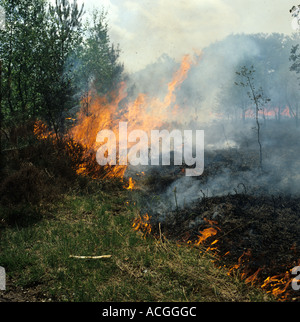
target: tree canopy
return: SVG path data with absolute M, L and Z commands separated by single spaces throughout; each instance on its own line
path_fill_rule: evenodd
M 79 100 L 92 88 L 101 95 L 113 89 L 121 76 L 124 67 L 118 62 L 120 50 L 111 43 L 108 34 L 105 12 L 94 11 L 91 18 L 87 18 L 83 6 L 79 7 L 76 0 L 72 3 L 67 0 L 56 0 L 55 4 L 51 4 L 44 0 L 0 0 L 0 5 L 4 8 L 6 15 L 5 28 L 0 31 L 0 51 L 2 84 L 1 89 L 1 122 L 12 124 L 25 121 L 32 118 L 42 118 L 57 133 L 64 131 L 66 114 L 71 108 L 77 105 Z

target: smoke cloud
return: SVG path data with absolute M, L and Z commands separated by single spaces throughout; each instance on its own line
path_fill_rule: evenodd
M 96 0 L 80 0 L 85 3 L 86 11 L 90 10 L 94 7 L 99 8 L 99 5 L 108 11 L 108 16 L 111 38 L 114 43 L 119 43 L 122 50 L 122 59 L 128 72 L 135 72 L 154 62 L 164 53 L 179 62 L 182 55 L 192 53 L 194 49 L 200 50 L 214 42 L 222 39 L 231 34 L 244 33 L 248 34 L 264 32 L 269 33 L 277 32 L 287 34 L 294 32 L 291 26 L 292 18 L 289 11 L 295 4 L 293 0 L 283 1 L 279 0 L 253 1 L 229 0 L 191 0 L 187 1 L 175 0 L 155 0 L 151 1 L 141 0 L 104 0 L 100 2 Z
M 182 129 L 205 130 L 205 158 L 204 175 L 198 178 L 190 178 L 182 177 L 163 188 L 153 209 L 162 214 L 178 206 L 183 208 L 204 197 L 218 196 L 238 193 L 266 195 L 295 195 L 300 188 L 299 161 L 299 145 L 298 140 L 299 132 L 293 114 L 272 116 L 260 114 L 259 120 L 261 127 L 261 139 L 263 155 L 263 170 L 259 169 L 259 148 L 257 142 L 257 130 L 253 113 L 253 104 L 247 94 L 247 89 L 235 86 L 246 102 L 246 108 L 252 111 L 243 122 L 241 105 L 236 111 L 232 109 L 234 102 L 229 89 L 226 105 L 224 100 L 219 96 L 223 89 L 234 85 L 239 67 L 252 64 L 257 67 L 254 77 L 255 87 L 263 86 L 264 94 L 272 99 L 267 107 L 270 111 L 281 108 L 281 112 L 288 106 L 296 106 L 298 92 L 291 89 L 298 86 L 293 74 L 289 69 L 290 65 L 289 58 L 291 46 L 297 43 L 297 39 L 286 38 L 278 34 L 260 35 L 232 35 L 203 49 L 199 62 L 191 67 L 188 76 L 176 93 L 176 103 L 182 111 L 177 119 Z M 132 96 L 140 92 L 163 96 L 168 88 L 162 84 L 168 84 L 179 64 L 167 55 L 163 55 L 156 63 L 149 65 L 144 69 L 131 75 L 129 83 L 132 87 Z M 167 173 L 161 168 L 152 173 L 156 176 L 163 176 Z M 185 113 L 187 106 L 189 113 Z M 149 169 L 149 176 L 153 169 Z

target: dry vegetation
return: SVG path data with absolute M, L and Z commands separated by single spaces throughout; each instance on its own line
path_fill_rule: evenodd
M 141 205 L 136 203 L 135 194 L 123 188 L 124 184 L 117 180 L 92 180 L 87 177 L 78 176 L 72 167 L 72 163 L 64 149 L 51 144 L 51 140 L 39 141 L 32 137 L 33 143 L 24 147 L 7 147 L 5 176 L 1 186 L 1 217 L 0 262 L 7 272 L 7 291 L 0 293 L 0 301 L 205 301 L 269 301 L 273 299 L 260 290 L 245 284 L 238 275 L 228 276 L 228 270 L 219 268 L 212 262 L 214 258 L 208 253 L 203 253 L 200 248 L 168 240 L 163 234 L 158 239 L 153 236 L 144 237 L 142 232 L 133 229 L 134 220 L 139 217 Z M 111 254 L 111 258 L 95 259 L 76 259 L 69 256 L 101 256 Z

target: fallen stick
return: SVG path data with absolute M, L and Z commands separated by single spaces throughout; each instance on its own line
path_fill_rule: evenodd
M 110 258 L 113 256 L 111 255 L 94 256 L 77 256 L 71 255 L 68 257 L 78 259 L 99 259 Z

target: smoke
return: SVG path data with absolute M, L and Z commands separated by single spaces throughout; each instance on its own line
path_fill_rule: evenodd
M 172 210 L 183 209 L 205 198 L 238 194 L 247 194 L 259 196 L 269 195 L 278 196 L 297 196 L 300 186 L 300 175 L 298 171 L 300 164 L 300 160 L 288 160 L 275 153 L 274 155 L 268 155 L 269 159 L 265 160 L 263 170 L 259 169 L 255 161 L 246 165 L 242 158 L 253 158 L 254 150 L 239 152 L 232 150 L 221 150 L 213 154 L 214 156 L 209 161 L 209 156 L 206 157 L 205 169 L 204 176 L 199 178 L 191 177 L 182 177 L 172 182 L 159 197 L 159 203 L 156 203 L 152 206 L 156 213 L 163 214 Z M 236 159 L 229 158 L 236 156 Z M 230 166 L 226 161 L 231 162 Z
M 101 4 L 108 13 L 110 35 L 113 42 L 119 44 L 122 51 L 122 59 L 128 72 L 132 73 L 142 69 L 147 65 L 155 62 L 164 52 L 178 62 L 183 54 L 192 53 L 194 48 L 202 49 L 214 42 L 222 39 L 231 34 L 246 33 L 271 33 L 275 32 L 289 34 L 293 31 L 291 24 L 292 18 L 289 11 L 295 3 L 293 0 L 267 0 L 263 2 L 256 0 L 251 1 L 231 0 L 200 0 L 178 1 L 166 0 L 162 1 L 156 0 L 151 1 L 141 0 L 102 0 Z M 99 6 L 99 0 L 77 0 L 85 3 L 86 10 Z
M 260 57 L 260 48 L 252 37 L 241 35 L 231 35 L 224 40 L 215 43 L 206 48 L 201 51 L 195 51 L 191 56 L 196 57 L 197 63 L 192 66 L 186 79 L 176 93 L 177 98 L 176 102 L 181 108 L 188 107 L 188 109 L 193 111 L 192 118 L 189 112 L 188 118 L 183 115 L 180 115 L 185 118 L 186 123 L 189 123 L 197 118 L 197 123 L 204 123 L 212 120 L 212 115 L 216 110 L 218 103 L 218 96 L 223 86 L 234 83 L 235 73 L 238 67 L 248 60 Z M 166 54 L 159 57 L 155 63 L 147 65 L 144 69 L 130 75 L 128 85 L 131 89 L 131 94 L 145 93 L 152 97 L 163 97 L 167 91 L 167 85 L 171 80 L 174 73 L 179 67 L 180 64 Z
M 176 92 L 176 103 L 181 111 L 178 116 L 178 124 L 172 124 L 175 128 L 199 130 L 205 130 L 205 157 L 204 174 L 198 178 L 190 178 L 183 176 L 164 187 L 159 195 L 159 202 L 155 204 L 155 211 L 162 214 L 167 210 L 186 207 L 203 198 L 237 193 L 266 195 L 296 195 L 300 189 L 299 160 L 299 130 L 296 126 L 294 117 L 278 119 L 260 116 L 261 131 L 260 136 L 263 154 L 263 169 L 259 169 L 259 150 L 257 140 L 257 130 L 254 118 L 249 117 L 243 121 L 241 108 L 237 106 L 234 114 L 231 105 L 235 105 L 229 94 L 227 105 L 221 100 L 219 95 L 223 88 L 233 86 L 238 68 L 244 65 L 253 65 L 258 67 L 254 76 L 256 87 L 262 86 L 265 94 L 271 98 L 270 108 L 289 105 L 297 101 L 297 90 L 292 86 L 297 86 L 297 82 L 289 70 L 289 52 L 293 42 L 279 35 L 275 34 L 271 36 L 265 35 L 232 35 L 203 49 L 200 61 L 192 66 L 187 78 Z M 178 63 L 167 55 L 163 55 L 155 64 L 151 64 L 141 71 L 131 75 L 130 82 L 133 96 L 140 92 L 145 92 L 152 95 L 163 96 L 167 90 L 167 84 L 178 67 Z M 247 108 L 253 109 L 253 104 L 247 94 L 247 89 L 238 88 L 247 103 Z M 166 173 L 159 167 L 155 170 L 162 176 Z M 151 175 L 152 167 L 147 173 Z M 277 48 L 279 55 L 273 49 Z M 289 81 L 293 85 L 288 87 Z

